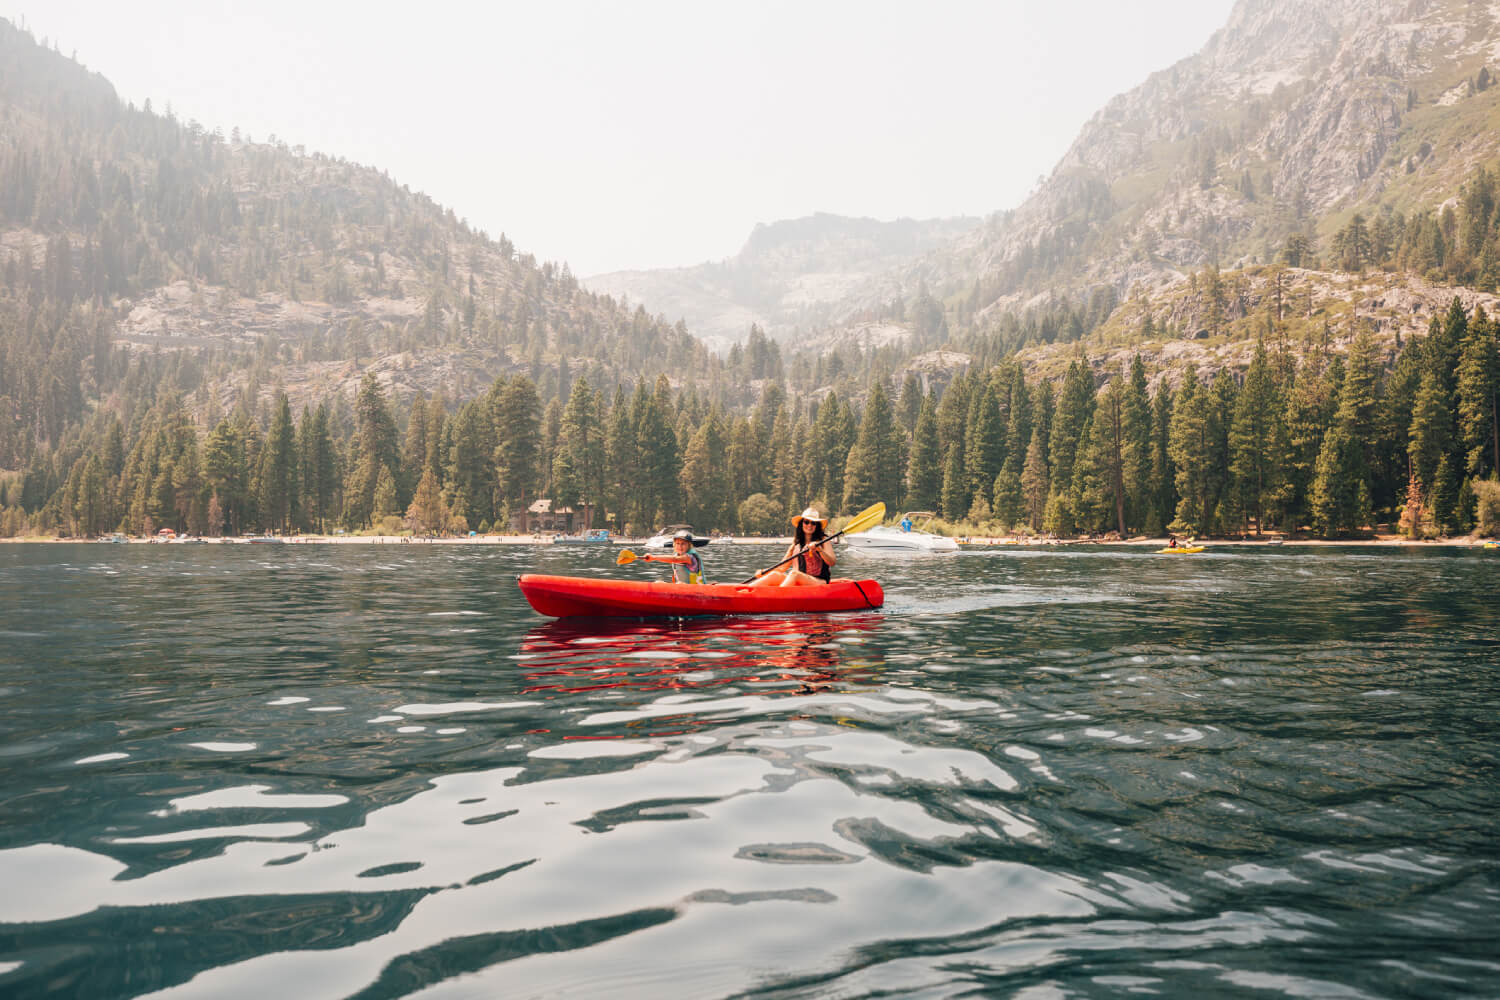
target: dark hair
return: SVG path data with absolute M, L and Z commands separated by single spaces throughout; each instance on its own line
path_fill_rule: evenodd
M 814 523 L 816 526 L 813 532 L 809 537 L 807 541 L 814 542 L 820 541 L 826 537 L 823 521 L 812 521 L 806 518 L 798 520 L 798 533 L 799 537 L 802 530 L 808 523 Z

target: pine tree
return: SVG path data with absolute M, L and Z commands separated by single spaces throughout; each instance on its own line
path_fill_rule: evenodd
M 1121 417 L 1125 445 L 1122 460 L 1124 464 L 1125 523 L 1138 531 L 1146 531 L 1151 525 L 1152 495 L 1151 472 L 1151 398 L 1146 390 L 1146 365 L 1138 353 L 1131 361 L 1130 378 L 1126 385 Z
M 936 411 L 940 447 L 943 451 L 945 467 L 950 449 L 956 445 L 960 464 L 962 465 L 964 440 L 970 403 L 971 388 L 976 377 L 965 371 L 954 379 L 942 393 L 937 402 Z M 962 513 L 949 512 L 945 510 L 944 517 L 961 517 Z
M 418 534 L 433 533 L 447 529 L 450 516 L 439 489 L 436 471 L 431 467 L 425 467 L 411 503 L 406 512 L 405 520 L 409 529 Z
M 634 509 L 635 470 L 637 459 L 634 432 L 630 417 L 631 407 L 623 385 L 618 385 L 606 422 L 607 426 L 604 444 L 606 458 L 607 478 L 605 491 L 607 506 L 618 515 L 618 525 L 622 530 L 626 529 L 627 512 Z
M 940 512 L 945 519 L 958 520 L 966 516 L 970 502 L 966 473 L 964 468 L 962 447 L 957 441 L 948 446 L 944 462 L 944 469 L 942 485 L 940 493 Z
M 377 524 L 386 518 L 396 516 L 398 512 L 398 497 L 394 475 L 388 466 L 382 465 L 377 473 L 375 487 L 372 493 L 372 521 Z
M 1211 392 L 1201 386 L 1194 368 L 1189 367 L 1174 400 L 1169 435 L 1169 453 L 1175 469 L 1175 484 L 1178 501 L 1173 529 L 1206 534 L 1212 512 L 1209 501 L 1213 471 L 1210 466 L 1213 456 L 1211 418 Z
M 897 429 L 892 408 L 881 384 L 877 381 L 871 390 L 853 448 L 848 454 L 843 483 L 842 510 L 854 513 L 874 503 L 896 497 L 899 489 L 898 482 L 901 472 L 895 438 Z
M 1494 322 L 1478 307 L 1462 344 L 1456 390 L 1459 439 L 1464 450 L 1464 467 L 1471 478 L 1482 478 L 1500 471 L 1500 363 Z
M 1431 521 L 1430 512 L 1425 506 L 1421 485 L 1414 472 L 1409 476 L 1405 502 L 1399 521 L 1399 527 L 1403 535 L 1412 540 L 1421 540 L 1429 535 L 1428 528 Z
M 632 405 L 632 418 L 638 453 L 639 503 L 636 513 L 640 523 L 664 523 L 675 520 L 679 512 L 678 481 L 681 463 L 677 440 L 662 400 L 669 386 L 661 375 L 655 392 L 646 392 L 643 382 L 639 384 Z
M 1013 525 L 1023 518 L 1024 504 L 1021 480 L 1027 448 L 1032 435 L 1033 409 L 1032 392 L 1025 382 L 1023 370 L 1017 365 L 1012 367 L 1009 378 L 1009 399 L 1005 442 L 1004 461 L 992 489 L 994 514 L 1007 525 Z
M 1459 504 L 1461 487 L 1460 479 L 1450 455 L 1445 453 L 1439 459 L 1434 476 L 1434 483 L 1431 489 L 1431 504 L 1433 517 L 1439 532 L 1445 534 L 1455 533 L 1459 529 L 1462 512 Z
M 1334 382 L 1328 371 L 1319 371 L 1315 360 L 1309 358 L 1303 365 L 1288 396 L 1285 424 L 1287 429 L 1285 452 L 1278 458 L 1285 480 L 1284 493 L 1278 504 L 1286 511 L 1287 525 L 1293 528 L 1312 520 L 1311 497 L 1318 456 L 1333 412 Z
M 428 427 L 429 412 L 422 395 L 419 391 L 413 398 L 408 420 L 407 431 L 402 452 L 404 461 L 403 476 L 407 481 L 415 485 L 419 482 L 427 465 L 427 455 L 429 434 Z
M 293 501 L 297 494 L 297 473 L 299 469 L 293 425 L 288 398 L 284 392 L 279 392 L 274 403 L 274 416 L 261 458 L 259 499 L 261 512 L 265 526 L 283 532 L 289 531 L 294 515 Z
M 1367 336 L 1361 332 L 1351 348 L 1348 365 L 1339 390 L 1338 405 L 1324 438 L 1316 461 L 1310 499 L 1313 527 L 1326 537 L 1357 531 L 1371 519 L 1371 504 L 1365 439 L 1377 402 L 1374 393 L 1375 370 Z
M 930 396 L 923 400 L 915 426 L 907 476 L 907 502 L 914 508 L 925 510 L 936 510 L 940 504 L 943 477 L 942 460 L 939 445 L 935 403 Z
M 1096 409 L 1096 452 L 1103 466 L 1105 500 L 1111 504 L 1115 518 L 1115 529 L 1122 539 L 1128 537 L 1126 517 L 1127 497 L 1125 467 L 1130 444 L 1127 433 L 1126 412 L 1127 390 L 1120 377 L 1116 376 L 1108 383 Z
M 472 529 L 485 522 L 495 523 L 504 519 L 496 508 L 496 494 L 501 492 L 494 456 L 505 451 L 505 446 L 496 442 L 496 422 L 487 400 L 475 400 L 461 406 L 451 422 L 452 428 L 443 478 L 447 483 L 448 516 L 443 519 L 443 525 L 453 516 L 462 517 Z
M 845 490 L 845 471 L 848 457 L 855 443 L 858 430 L 849 404 L 831 392 L 820 406 L 814 422 L 815 445 L 813 453 L 816 457 L 812 464 L 812 473 L 809 477 L 816 498 L 820 496 L 826 499 L 830 507 L 842 501 Z
M 1436 482 L 1439 462 L 1449 449 L 1451 416 L 1441 378 L 1429 370 L 1422 377 L 1411 411 L 1408 452 L 1412 472 L 1424 489 L 1429 491 Z
M 580 377 L 572 386 L 567 405 L 562 413 L 557 455 L 554 465 L 554 500 L 560 504 L 583 508 L 585 529 L 592 526 L 593 511 L 604 502 L 605 460 L 605 436 L 598 400 L 586 377 Z M 559 468 L 566 470 L 566 480 L 558 481 Z
M 732 494 L 737 497 L 746 497 L 757 492 L 755 485 L 759 478 L 762 458 L 754 430 L 746 416 L 732 418 L 730 423 L 727 461 Z M 826 445 L 815 441 L 810 464 L 815 492 L 820 492 L 828 474 Z M 825 415 L 836 407 L 832 395 L 819 413 L 814 430 L 816 435 L 822 429 Z
M 306 498 L 305 506 L 311 526 L 320 531 L 325 529 L 327 520 L 335 513 L 335 494 L 337 486 L 337 454 L 330 430 L 327 404 L 320 404 L 312 414 L 310 428 L 305 416 L 303 423 L 304 430 L 303 491 Z
M 1102 411 L 1097 408 L 1088 418 L 1080 436 L 1073 466 L 1073 475 L 1068 497 L 1068 510 L 1073 520 L 1072 529 L 1088 535 L 1104 530 L 1109 520 L 1110 497 L 1109 488 L 1108 446 Z
M 494 449 L 491 461 L 496 470 L 499 498 L 496 512 L 497 518 L 502 512 L 497 508 L 503 504 L 505 514 L 525 509 L 535 490 L 543 458 L 540 418 L 541 409 L 535 385 L 530 378 L 522 375 L 512 378 L 492 394 Z
M 1236 497 L 1236 507 L 1255 521 L 1257 535 L 1264 529 L 1266 508 L 1280 486 L 1275 476 L 1273 423 L 1282 411 L 1263 342 L 1258 342 L 1237 403 L 1230 432 L 1231 469 L 1234 477 L 1232 490 Z
M 1004 458 L 1005 426 L 1000 411 L 1000 405 L 992 383 L 987 382 L 973 393 L 965 427 L 964 452 L 968 491 L 972 501 L 983 500 L 986 507 L 991 507 L 991 487 L 1001 468 Z
M 1022 492 L 1026 507 L 1026 516 L 1030 529 L 1035 532 L 1041 529 L 1050 487 L 1045 447 L 1043 441 L 1044 427 L 1039 423 L 1035 428 L 1027 449 L 1021 480 Z
M 688 521 L 701 531 L 729 527 L 733 520 L 729 470 L 726 461 L 725 436 L 721 414 L 716 410 L 711 412 L 694 434 L 686 450 L 681 475 L 681 482 Z
M 1051 489 L 1048 500 L 1048 529 L 1060 534 L 1071 533 L 1075 528 L 1075 520 L 1071 505 L 1073 469 L 1082 435 L 1092 411 L 1094 392 L 1091 374 L 1086 362 L 1075 360 L 1068 367 L 1051 421 L 1048 449 L 1051 465 L 1049 476 Z
M 210 516 L 208 527 L 210 533 L 217 535 L 227 526 L 231 533 L 237 534 L 242 530 L 244 512 L 245 470 L 243 444 L 233 425 L 225 418 L 209 434 L 204 453 L 204 468 L 207 485 L 212 497 L 217 497 L 222 518 L 216 521 Z

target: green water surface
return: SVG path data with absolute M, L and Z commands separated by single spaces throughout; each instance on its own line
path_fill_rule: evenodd
M 1500 996 L 1500 673 L 1500 557 L 1475 550 L 1231 549 L 1171 558 L 1132 548 L 995 549 L 883 561 L 847 554 L 839 569 L 881 579 L 889 602 L 879 614 L 570 626 L 533 615 L 513 583 L 522 571 L 645 578 L 659 569 L 616 566 L 605 548 L 453 545 L 80 546 L 0 545 L 0 997 L 386 997 L 657 996 L 1376 997 Z M 735 579 L 776 558 L 769 547 L 709 547 L 703 554 L 715 579 Z

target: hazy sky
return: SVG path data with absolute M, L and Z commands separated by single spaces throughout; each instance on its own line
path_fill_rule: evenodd
M 125 100 L 172 108 L 181 119 L 286 141 L 381 168 L 495 236 L 502 232 L 542 259 L 566 260 L 579 276 L 615 269 L 687 265 L 736 253 L 755 224 L 822 211 L 879 218 L 981 215 L 1014 206 L 1057 161 L 1088 117 L 1112 96 L 1198 49 L 1227 18 L 1232 0 L 992 0 L 988 2 L 694 2 L 362 3 L 200 0 L 0 0 L 0 12 L 110 79 Z

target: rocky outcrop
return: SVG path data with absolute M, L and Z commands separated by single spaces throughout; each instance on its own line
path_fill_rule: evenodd
M 1393 185 L 1454 193 L 1469 165 L 1500 149 L 1500 132 L 1482 130 L 1449 147 L 1420 146 L 1421 155 L 1399 155 L 1411 112 L 1432 109 L 1423 124 L 1430 131 L 1450 106 L 1457 115 L 1464 101 L 1500 102 L 1500 93 L 1472 94 L 1467 81 L 1486 60 L 1500 56 L 1500 7 L 1447 0 L 1240 0 L 1225 26 L 1195 55 L 1153 75 L 1140 86 L 1113 99 L 1090 120 L 1048 178 L 1026 202 L 896 273 L 871 282 L 843 304 L 849 315 L 925 284 L 940 295 L 968 294 L 977 285 L 990 309 L 1008 309 L 1049 288 L 1079 298 L 1098 285 L 1111 285 L 1122 300 L 1133 290 L 1159 291 L 1215 259 L 1225 268 L 1266 262 L 1291 232 L 1310 229 L 1335 213 L 1379 201 Z

